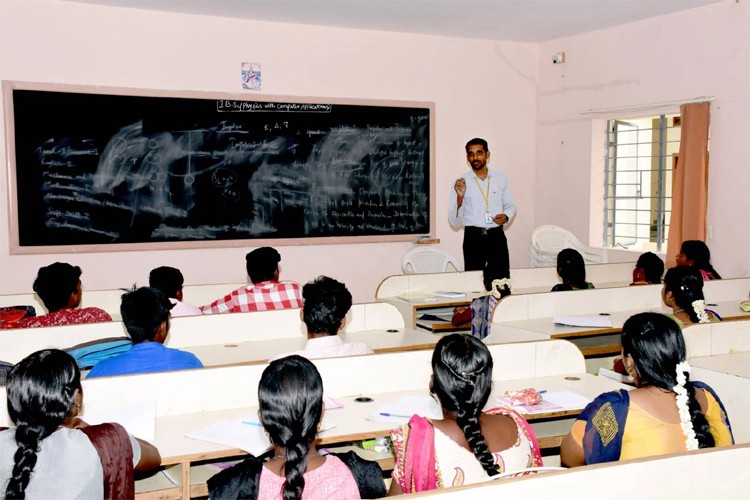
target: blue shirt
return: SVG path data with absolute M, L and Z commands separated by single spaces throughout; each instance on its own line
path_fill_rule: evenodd
M 157 342 L 143 342 L 132 346 L 130 350 L 120 355 L 110 359 L 101 361 L 92 369 L 87 378 L 130 374 L 147 373 L 202 368 L 202 363 L 194 354 L 176 349 L 168 348 Z
M 461 208 L 457 209 L 457 194 L 452 183 L 449 199 L 448 219 L 451 226 L 455 227 L 466 226 L 471 226 L 483 228 L 488 228 L 500 227 L 493 222 L 486 223 L 485 212 L 489 212 L 493 217 L 504 213 L 508 218 L 509 223 L 516 215 L 516 206 L 512 196 L 507 177 L 502 173 L 488 169 L 488 177 L 482 181 L 472 170 L 463 176 L 466 182 L 466 191 Z M 488 200 L 484 201 L 486 195 Z

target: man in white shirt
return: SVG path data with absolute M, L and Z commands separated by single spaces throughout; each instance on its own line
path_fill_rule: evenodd
M 292 355 L 299 355 L 310 359 L 314 359 L 373 354 L 372 350 L 363 342 L 356 342 L 344 343 L 338 334 L 345 327 L 346 321 L 345 317 L 352 305 L 352 296 L 344 284 L 334 279 L 325 276 L 321 276 L 303 286 L 302 293 L 304 303 L 301 313 L 301 318 L 307 326 L 308 341 L 304 349 L 280 355 L 276 359 Z
M 152 270 L 149 276 L 149 286 L 157 289 L 165 294 L 173 305 L 171 312 L 171 317 L 201 315 L 201 311 L 198 307 L 182 302 L 184 278 L 180 270 L 169 266 L 162 266 Z
M 465 270 L 483 270 L 485 285 L 490 290 L 492 279 L 510 278 L 510 268 L 507 241 L 503 228 L 512 220 L 516 213 L 516 206 L 512 197 L 507 177 L 502 173 L 488 169 L 487 164 L 490 158 L 490 153 L 487 142 L 480 138 L 473 138 L 466 145 L 467 161 L 472 170 L 455 181 L 452 193 L 449 198 L 449 223 L 454 227 L 464 226 L 463 251 Z

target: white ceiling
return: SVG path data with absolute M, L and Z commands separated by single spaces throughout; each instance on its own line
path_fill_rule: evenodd
M 722 1 L 718 0 L 439 0 L 63 0 L 83 3 L 254 20 L 385 31 L 415 33 L 471 38 L 531 42 L 540 42 L 597 30 Z

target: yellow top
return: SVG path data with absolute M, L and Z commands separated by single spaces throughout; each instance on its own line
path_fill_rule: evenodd
M 685 437 L 679 423 L 669 423 L 662 421 L 648 413 L 631 400 L 624 430 L 620 460 L 624 460 L 682 452 L 686 451 Z M 704 390 L 707 400 L 707 410 L 705 414 L 717 447 L 731 445 L 731 435 L 720 406 L 710 393 Z M 586 422 L 578 419 L 574 424 L 571 432 L 575 442 L 581 447 L 585 430 Z

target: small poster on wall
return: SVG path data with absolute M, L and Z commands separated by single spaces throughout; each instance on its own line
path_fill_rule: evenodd
M 261 90 L 261 65 L 258 63 L 251 63 L 243 62 L 242 65 L 241 75 L 242 81 L 242 88 L 249 90 Z

